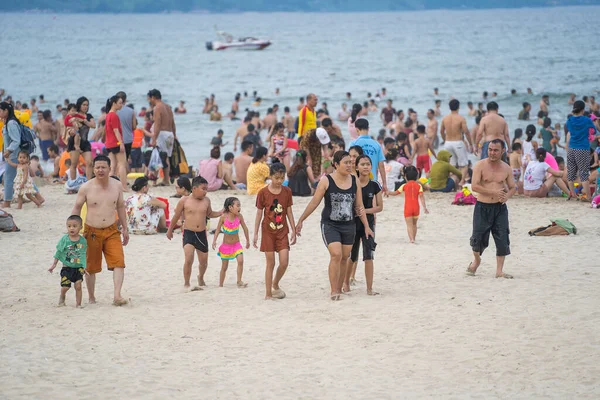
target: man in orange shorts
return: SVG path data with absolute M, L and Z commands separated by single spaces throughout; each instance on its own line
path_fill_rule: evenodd
M 78 193 L 75 205 L 72 211 L 72 215 L 80 215 L 83 205 L 87 202 L 87 213 L 84 228 L 84 235 L 88 244 L 86 260 L 89 276 L 85 276 L 89 297 L 89 303 L 93 305 L 96 301 L 94 292 L 95 288 L 96 274 L 101 272 L 102 258 L 103 253 L 109 271 L 113 271 L 114 291 L 114 300 L 113 305 L 118 306 L 126 305 L 128 301 L 121 296 L 121 290 L 124 279 L 124 270 L 125 266 L 123 248 L 129 242 L 129 235 L 126 222 L 122 224 L 122 233 L 117 228 L 115 214 L 115 209 L 120 221 L 127 221 L 124 204 L 122 185 L 116 180 L 109 178 L 110 164 L 110 159 L 102 154 L 94 158 L 93 167 L 95 177 L 82 185 Z M 121 242 L 121 233 L 124 238 Z

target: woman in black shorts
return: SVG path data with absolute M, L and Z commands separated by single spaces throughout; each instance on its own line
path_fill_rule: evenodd
M 322 177 L 318 184 L 315 194 L 296 225 L 296 234 L 300 236 L 303 223 L 314 211 L 325 197 L 325 204 L 321 218 L 321 234 L 330 254 L 329 269 L 329 277 L 331 289 L 331 300 L 339 300 L 342 292 L 342 287 L 346 271 L 346 264 L 351 252 L 356 232 L 354 217 L 358 215 L 365 228 L 365 236 L 369 238 L 374 236 L 369 226 L 363 205 L 362 192 L 357 183 L 357 179 L 354 174 L 354 169 L 349 153 L 345 151 L 339 151 L 334 154 L 333 163 L 335 170 L 332 174 Z

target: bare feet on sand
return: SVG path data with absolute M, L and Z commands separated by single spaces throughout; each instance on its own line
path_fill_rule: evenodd
M 497 278 L 513 279 L 514 277 L 511 275 L 506 273 L 502 273 L 498 274 L 497 272 L 496 277 Z
M 119 298 L 121 299 L 116 299 L 113 301 L 113 305 L 116 306 L 121 306 L 125 305 L 129 303 L 129 301 L 123 298 Z

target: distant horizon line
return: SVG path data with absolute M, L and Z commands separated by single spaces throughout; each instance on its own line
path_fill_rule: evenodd
M 4 11 L 0 10 L 0 14 L 18 14 L 22 13 L 31 14 L 94 14 L 98 15 L 107 14 L 121 14 L 125 15 L 130 14 L 148 15 L 165 14 L 195 14 L 199 15 L 232 14 L 242 14 L 247 13 L 264 14 L 287 13 L 320 14 L 369 13 L 379 13 L 383 12 L 388 13 L 417 12 L 442 11 L 477 11 L 500 10 L 539 9 L 572 8 L 593 7 L 600 7 L 600 4 L 551 5 L 546 4 L 544 5 L 529 5 L 510 7 L 488 7 L 438 8 L 431 8 L 415 9 L 411 8 L 388 10 L 384 9 L 378 10 L 345 10 L 341 11 L 327 10 L 274 10 L 270 11 L 266 10 L 231 10 L 215 11 L 200 9 L 186 11 L 180 10 L 167 10 L 151 12 L 135 11 L 90 11 L 74 12 L 67 10 L 39 9 L 28 9 Z

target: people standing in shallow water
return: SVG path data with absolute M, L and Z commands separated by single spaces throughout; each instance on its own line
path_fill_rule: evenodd
M 473 221 L 473 229 L 470 244 L 472 248 L 474 259 L 467 269 L 467 275 L 474 276 L 481 263 L 481 257 L 484 251 L 488 247 L 490 233 L 492 233 L 496 247 L 496 278 L 513 278 L 508 274 L 503 272 L 505 257 L 510 254 L 510 250 L 508 210 L 506 203 L 516 192 L 516 187 L 511 169 L 508 165 L 501 160 L 505 149 L 504 141 L 500 139 L 493 139 L 488 146 L 488 157 L 474 165 L 472 180 L 472 190 L 478 194 L 477 202 L 474 208 Z
M 364 209 L 362 197 L 362 191 L 358 186 L 350 156 L 346 151 L 339 151 L 334 154 L 333 161 L 335 170 L 332 174 L 322 177 L 317 187 L 315 194 L 300 218 L 296 227 L 296 233 L 300 236 L 304 222 L 315 210 L 324 198 L 326 203 L 321 216 L 321 234 L 330 254 L 329 268 L 330 292 L 330 300 L 340 300 L 346 271 L 347 260 L 350 255 L 356 232 L 354 216 L 358 215 L 365 228 L 365 235 L 367 239 L 375 237 L 369 226 Z

